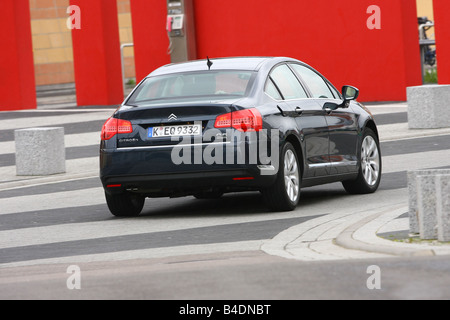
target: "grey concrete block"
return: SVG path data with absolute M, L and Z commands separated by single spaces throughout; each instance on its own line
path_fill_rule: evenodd
M 450 127 L 450 109 L 447 104 L 450 100 L 450 85 L 424 85 L 422 86 L 408 87 L 407 90 L 408 112 L 408 120 L 409 128 L 413 129 L 426 128 L 441 128 Z
M 408 171 L 407 176 L 407 181 L 409 208 L 408 215 L 409 213 L 409 227 L 410 233 L 418 234 L 419 232 L 418 216 L 417 207 L 417 186 L 416 188 L 417 180 L 417 171 Z
M 417 203 L 418 217 L 420 238 L 427 240 L 433 239 L 437 239 L 437 224 L 436 201 L 436 196 L 435 175 L 418 175 L 417 178 Z
M 436 187 L 436 211 L 437 215 L 438 235 L 438 240 L 444 242 L 450 241 L 450 173 L 445 175 L 437 175 L 435 183 Z
M 58 127 L 56 128 L 34 128 L 15 130 L 16 162 L 16 175 L 49 175 L 65 172 L 65 155 L 64 132 L 64 128 Z
M 408 171 L 407 175 L 408 181 L 408 194 L 409 200 L 408 198 L 409 204 L 409 219 L 410 233 L 420 234 L 419 225 L 419 216 L 417 204 L 418 191 L 417 188 L 417 176 L 424 175 L 434 175 L 441 174 L 445 175 L 450 174 L 450 169 L 426 169 L 422 170 Z

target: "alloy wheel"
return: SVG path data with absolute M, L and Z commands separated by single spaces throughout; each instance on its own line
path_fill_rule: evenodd
M 287 195 L 292 202 L 296 202 L 299 195 L 300 185 L 298 165 L 296 157 L 292 150 L 288 149 L 285 154 L 284 161 L 284 177 L 286 192 Z
M 380 155 L 378 150 L 378 146 L 375 140 L 372 136 L 368 135 L 365 138 L 362 144 L 361 157 L 361 167 L 364 178 L 366 182 L 369 186 L 373 186 L 377 183 L 380 172 Z

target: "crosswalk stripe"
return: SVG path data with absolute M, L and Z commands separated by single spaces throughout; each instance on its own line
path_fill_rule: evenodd
M 93 188 L 82 190 L 78 190 L 65 192 L 61 192 L 56 195 L 52 194 L 36 195 L 26 195 L 18 197 L 0 199 L 0 215 L 11 214 L 21 212 L 28 212 L 63 208 L 79 206 L 87 206 L 105 203 L 104 197 L 103 188 L 99 188 Z
M 82 158 L 76 159 L 66 160 L 66 175 L 76 175 L 81 172 L 86 176 L 94 176 L 99 174 L 99 157 L 91 157 L 89 158 Z M 26 176 L 27 177 L 16 176 L 16 166 L 6 166 L 4 167 L 0 167 L 0 188 L 2 187 L 1 183 L 4 183 L 18 181 L 32 177 Z M 48 178 L 52 178 L 54 176 L 48 176 Z M 39 176 L 34 179 L 39 179 Z
M 408 123 L 397 123 L 395 124 L 378 125 L 377 127 L 379 134 L 381 142 L 388 141 L 400 140 L 405 139 L 413 139 L 420 138 L 428 136 L 434 136 L 439 135 L 450 134 L 450 128 L 431 129 L 409 130 L 408 127 Z
M 48 256 L 54 258 L 59 254 L 52 254 L 48 245 L 59 244 L 68 248 L 64 255 L 72 255 L 69 249 L 73 248 L 75 252 L 85 252 L 90 250 L 80 250 L 80 246 L 85 246 L 86 240 L 93 240 L 103 244 L 107 247 L 97 254 L 89 254 L 90 258 L 110 251 L 124 252 L 114 246 L 108 247 L 108 241 L 117 241 L 117 237 L 133 236 L 123 241 L 130 242 L 135 236 L 155 234 L 159 232 L 180 231 L 197 228 L 234 225 L 233 229 L 239 230 L 239 223 L 268 222 L 275 225 L 278 221 L 297 219 L 309 220 L 320 215 L 324 217 L 328 214 L 330 206 L 334 208 L 333 215 L 344 216 L 349 214 L 347 206 L 343 205 L 341 199 L 336 198 L 326 202 L 320 202 L 310 205 L 307 213 L 299 210 L 293 212 L 277 213 L 275 217 L 268 217 L 266 213 L 238 216 L 223 216 L 219 215 L 203 216 L 196 216 L 189 215 L 185 218 L 179 216 L 175 219 L 146 218 L 136 219 L 115 219 L 93 222 L 75 223 L 2 231 L 0 233 L 0 264 L 12 261 L 5 257 L 1 258 L 2 250 L 15 249 L 25 252 L 31 253 L 39 248 L 29 248 L 29 246 L 40 246 L 47 245 Z M 379 196 L 385 198 L 385 205 L 398 201 L 396 193 L 405 193 L 404 188 L 394 192 L 387 190 L 381 190 Z M 380 208 L 378 203 L 367 204 L 368 195 L 353 200 L 356 207 L 364 204 L 366 212 Z M 150 249 L 153 243 L 143 244 L 140 236 L 137 243 L 138 249 L 147 249 L 142 246 L 148 245 Z M 163 243 L 171 243 L 163 236 L 156 241 Z M 28 260 L 36 260 L 24 257 L 20 258 L 15 257 L 13 261 Z M 8 256 L 12 255 L 9 250 Z M 32 200 L 31 196 L 28 200 Z M 61 248 L 57 246 L 53 248 Z
M 0 264 L 0 269 L 25 266 L 52 264 L 64 264 L 83 263 L 101 261 L 119 261 L 135 259 L 145 259 L 169 257 L 175 256 L 192 255 L 225 252 L 254 251 L 259 250 L 263 242 L 262 240 L 250 240 L 248 241 L 242 241 L 219 243 L 190 245 L 170 247 L 132 250 L 123 251 L 73 256 L 31 260 Z M 0 278 L 0 285 L 9 282 L 8 278 Z
M 72 241 L 89 240 L 134 235 L 173 231 L 178 231 L 197 228 L 231 225 L 236 224 L 254 222 L 267 221 L 267 215 L 263 214 L 256 214 L 249 217 L 233 217 L 225 218 L 216 216 L 204 217 L 197 219 L 191 216 L 184 218 L 179 218 L 169 223 L 163 219 L 113 219 L 101 221 L 59 224 L 47 226 L 0 231 L 0 249 L 37 245 L 50 244 Z M 272 216 L 273 221 L 292 218 L 292 214 L 278 214 L 275 220 Z M 89 206 L 86 206 L 86 210 L 89 210 Z
M 433 151 L 418 153 L 414 153 L 413 156 L 410 154 L 404 154 L 391 156 L 387 156 L 382 158 L 383 169 L 383 173 L 388 173 L 399 172 L 409 170 L 415 170 L 423 168 L 436 168 L 441 167 L 450 166 L 450 150 L 440 150 L 438 151 Z
M 64 139 L 66 148 L 96 145 L 98 146 L 100 143 L 100 132 L 89 132 L 87 133 L 69 134 L 65 134 Z M 6 141 L 4 142 L 0 142 L 0 154 L 15 153 L 15 141 Z

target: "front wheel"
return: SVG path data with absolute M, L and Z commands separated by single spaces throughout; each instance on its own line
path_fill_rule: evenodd
M 271 186 L 263 190 L 262 193 L 268 207 L 273 211 L 291 211 L 297 206 L 300 197 L 301 177 L 300 168 L 297 155 L 295 150 L 291 143 L 287 142 L 281 149 L 279 170 L 275 183 Z
M 344 181 L 343 185 L 346 191 L 352 194 L 366 194 L 375 192 L 378 188 L 381 178 L 382 166 L 381 155 L 378 138 L 374 132 L 371 129 L 365 128 L 363 138 L 359 153 L 360 159 L 360 166 L 357 179 L 352 181 Z
M 133 217 L 138 216 L 141 212 L 145 202 L 145 197 L 140 195 L 129 193 L 113 194 L 109 194 L 105 192 L 105 196 L 108 207 L 110 211 L 114 216 L 121 217 Z

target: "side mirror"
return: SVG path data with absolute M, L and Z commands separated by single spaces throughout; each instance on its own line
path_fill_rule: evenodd
M 343 86 L 342 91 L 342 93 L 344 100 L 340 107 L 344 108 L 348 108 L 351 100 L 355 100 L 359 95 L 359 90 L 356 88 L 352 86 Z
M 342 95 L 344 99 L 344 100 L 341 104 L 337 104 L 333 102 L 326 102 L 323 107 L 325 109 L 329 111 L 331 111 L 335 110 L 339 108 L 348 108 L 351 100 L 355 100 L 358 96 L 360 91 L 356 88 L 352 86 L 343 86 L 342 91 Z
M 356 88 L 352 86 L 343 86 L 342 90 L 342 94 L 344 98 L 344 101 L 356 100 L 359 95 L 359 90 Z

